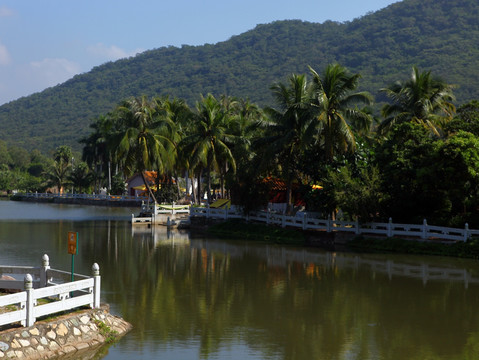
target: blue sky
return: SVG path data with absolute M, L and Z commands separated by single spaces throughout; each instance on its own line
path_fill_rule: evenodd
M 76 74 L 88 72 L 93 67 L 147 50 L 166 46 L 197 45 L 217 43 L 254 28 L 258 24 L 269 23 L 276 20 L 295 19 L 321 23 L 326 20 L 347 21 L 388 6 L 398 0 L 245 0 L 239 1 L 217 0 L 81 0 L 0 0 L 0 104 L 37 92 L 66 81 Z

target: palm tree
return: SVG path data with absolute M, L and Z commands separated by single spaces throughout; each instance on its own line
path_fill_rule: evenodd
M 84 162 L 80 162 L 79 164 L 75 166 L 72 170 L 70 175 L 68 176 L 68 180 L 71 182 L 73 187 L 80 193 L 85 192 L 89 188 L 93 181 L 93 176 L 89 169 L 88 165 Z
M 172 153 L 175 157 L 170 157 L 168 167 L 173 172 L 176 179 L 177 189 L 177 195 L 180 196 L 179 174 L 187 169 L 187 163 L 179 150 L 179 145 L 182 139 L 185 135 L 189 124 L 192 118 L 192 112 L 184 100 L 176 98 L 171 99 L 167 97 L 156 99 L 156 106 L 158 114 L 167 119 L 172 124 L 174 124 L 174 128 L 170 128 L 170 134 L 169 138 L 177 150 L 176 152 Z
M 208 94 L 206 97 L 202 97 L 201 101 L 197 102 L 195 118 L 192 124 L 191 133 L 183 139 L 182 146 L 188 159 L 189 167 L 196 170 L 198 177 L 198 184 L 200 187 L 200 180 L 203 169 L 205 169 L 207 174 L 208 202 L 211 202 L 211 170 L 219 171 L 219 164 L 223 161 L 229 164 L 235 172 L 236 167 L 236 163 L 230 148 L 226 142 L 234 138 L 232 131 L 231 124 L 232 118 L 224 110 L 220 103 L 212 94 Z M 200 195 L 201 191 L 198 190 L 198 200 L 201 201 Z
M 331 162 L 337 153 L 343 153 L 355 150 L 355 136 L 352 128 L 365 129 L 369 129 L 372 122 L 371 115 L 357 107 L 360 104 L 370 105 L 372 101 L 371 95 L 366 92 L 354 92 L 359 84 L 360 74 L 349 74 L 346 68 L 338 64 L 330 64 L 326 68 L 321 77 L 311 66 L 310 70 L 313 76 L 312 83 L 312 104 L 315 109 L 315 113 L 316 123 L 320 144 L 323 147 L 326 161 Z
M 254 139 L 262 136 L 263 135 L 262 131 L 266 128 L 265 116 L 263 112 L 257 105 L 250 102 L 249 100 L 239 99 L 235 103 L 230 112 L 234 120 L 232 123 L 232 129 L 235 136 L 231 147 L 233 155 L 235 159 L 237 168 L 236 176 L 238 176 L 238 171 L 240 171 L 241 167 L 249 167 L 255 155 L 254 143 Z M 235 181 L 239 181 L 240 180 L 236 177 Z
M 57 186 L 60 194 L 64 193 L 64 187 L 68 182 L 68 178 L 70 170 L 70 162 L 72 158 L 72 152 L 70 147 L 64 145 L 57 148 L 54 153 L 54 161 L 47 174 L 48 180 L 50 184 Z
M 121 125 L 120 129 L 115 135 L 114 143 L 115 145 L 115 152 L 117 159 L 122 159 L 123 171 L 127 176 L 139 171 L 152 199 L 156 202 L 156 198 L 145 178 L 144 171 L 151 170 L 155 165 L 159 171 L 161 166 L 168 166 L 175 150 L 175 148 L 170 138 L 170 131 L 174 128 L 174 124 L 168 118 L 160 116 L 157 111 L 156 105 L 144 96 L 140 98 L 133 98 L 123 103 L 117 110 L 117 115 Z
M 311 102 L 311 90 L 305 75 L 297 75 L 293 74 L 288 80 L 288 84 L 276 83 L 270 86 L 277 104 L 279 105 L 279 109 L 270 108 L 266 108 L 265 111 L 271 122 L 268 128 L 268 134 L 263 141 L 267 144 L 265 161 L 279 163 L 282 175 L 285 180 L 287 189 L 286 194 L 288 207 L 288 211 L 291 211 L 292 201 L 292 186 L 294 178 L 298 176 L 298 171 L 296 167 L 298 160 L 304 152 L 314 142 L 314 134 L 315 124 L 313 120 Z
M 108 188 L 111 188 L 111 173 L 112 152 L 110 148 L 111 143 L 110 138 L 112 134 L 114 123 L 111 114 L 105 116 L 103 115 L 98 117 L 90 126 L 94 131 L 86 137 L 81 139 L 80 142 L 84 144 L 82 158 L 94 172 L 95 184 L 95 188 L 99 191 L 104 174 L 104 169 L 108 169 Z
M 404 82 L 397 82 L 382 90 L 388 97 L 392 103 L 384 105 L 382 109 L 383 120 L 379 127 L 380 132 L 385 132 L 389 130 L 391 126 L 397 123 L 412 121 L 423 125 L 430 129 L 433 133 L 439 136 L 441 132 L 441 126 L 447 121 L 452 118 L 455 112 L 455 106 L 450 102 L 454 100 L 452 90 L 452 86 L 447 84 L 439 78 L 432 77 L 431 71 L 421 72 L 415 67 L 413 67 L 412 75 L 410 79 Z

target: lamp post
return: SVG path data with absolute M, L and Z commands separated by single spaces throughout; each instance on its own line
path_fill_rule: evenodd
M 72 157 L 72 179 L 74 179 L 73 175 L 74 169 L 74 157 Z M 72 181 L 72 196 L 74 193 L 74 184 Z

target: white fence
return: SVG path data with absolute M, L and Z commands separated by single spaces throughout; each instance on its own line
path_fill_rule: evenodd
M 173 214 L 171 215 L 180 214 L 189 214 L 190 210 L 190 205 L 178 205 L 174 203 L 170 204 L 160 204 L 152 202 L 150 203 L 142 203 L 141 210 L 142 213 L 153 214 L 157 215 L 158 214 Z
M 380 235 L 388 237 L 398 236 L 425 239 L 433 239 L 455 241 L 467 241 L 472 235 L 479 235 L 479 230 L 470 230 L 466 222 L 464 229 L 453 228 L 428 225 L 424 218 L 423 224 L 418 225 L 410 224 L 397 224 L 393 223 L 391 217 L 387 223 L 371 223 L 361 224 L 357 221 L 337 221 L 329 219 L 320 219 L 308 216 L 308 212 L 298 212 L 295 216 L 290 216 L 270 211 L 259 211 L 244 215 L 237 209 L 233 207 L 230 209 L 216 209 L 200 207 L 190 207 L 190 217 L 201 217 L 221 219 L 227 219 L 240 218 L 249 221 L 257 221 L 276 225 L 300 228 L 304 230 L 320 230 L 328 232 L 350 232 L 358 235 L 363 234 Z
M 43 255 L 42 267 L 0 266 L 0 274 L 11 274 L 15 276 L 24 276 L 24 280 L 0 280 L 0 288 L 14 290 L 24 289 L 23 292 L 0 296 L 0 306 L 10 311 L 0 314 L 0 326 L 19 322 L 24 326 L 32 326 L 39 317 L 87 305 L 93 308 L 100 308 L 100 283 L 99 266 L 95 263 L 92 267 L 92 277 L 74 274 L 74 281 L 70 283 L 71 273 L 50 268 L 48 255 Z
M 94 200 L 121 201 L 144 201 L 148 200 L 148 197 L 132 196 L 116 195 L 94 194 L 87 194 L 65 193 L 26 193 L 18 195 L 29 198 L 44 199 L 51 199 L 58 198 L 71 199 Z

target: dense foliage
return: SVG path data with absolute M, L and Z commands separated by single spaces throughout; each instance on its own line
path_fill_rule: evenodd
M 88 125 L 93 118 L 108 112 L 121 101 L 132 96 L 171 96 L 183 99 L 192 107 L 202 94 L 210 93 L 218 97 L 223 94 L 251 100 L 261 106 L 271 105 L 274 96 L 267 87 L 276 82 L 283 82 L 290 73 L 306 73 L 309 66 L 320 70 L 332 63 L 339 63 L 362 76 L 361 88 L 375 95 L 378 103 L 388 101 L 380 89 L 399 80 L 414 65 L 421 69 L 427 69 L 454 85 L 458 105 L 478 98 L 476 85 L 479 80 L 479 26 L 477 20 L 479 16 L 479 5 L 476 0 L 404 0 L 379 11 L 345 23 L 327 22 L 318 24 L 296 21 L 280 21 L 264 25 L 220 43 L 200 46 L 165 47 L 144 52 L 134 57 L 101 65 L 64 83 L 41 92 L 0 106 L 0 137 L 10 145 L 16 145 L 28 150 L 39 149 L 45 152 L 50 151 L 61 145 L 67 144 L 75 150 L 80 150 L 78 140 L 88 134 Z

